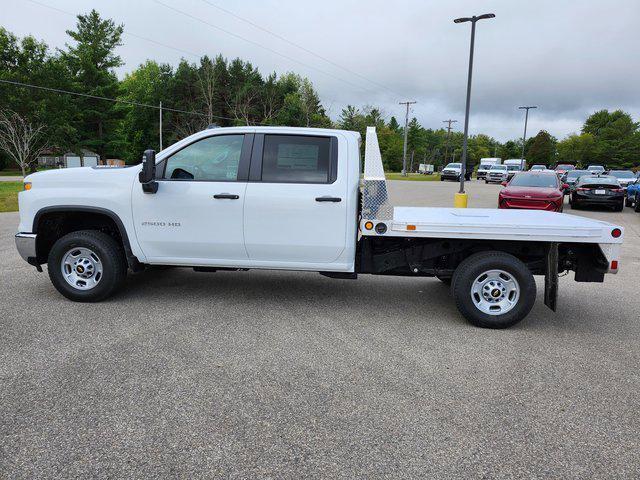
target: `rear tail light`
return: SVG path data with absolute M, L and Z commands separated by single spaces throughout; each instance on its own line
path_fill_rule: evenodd
M 618 269 L 618 261 L 616 260 L 612 260 L 610 264 L 610 270 L 615 271 L 619 270 Z
M 612 192 L 616 192 L 619 193 L 624 191 L 624 189 L 622 188 L 614 188 L 616 189 L 611 189 Z
M 580 187 L 576 188 L 577 191 L 588 191 L 591 189 Z

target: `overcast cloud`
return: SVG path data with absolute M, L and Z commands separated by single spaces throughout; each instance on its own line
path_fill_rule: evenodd
M 312 69 L 218 30 L 151 0 L 41 0 L 37 1 L 76 14 L 95 8 L 103 15 L 125 25 L 126 31 L 196 54 L 238 56 L 253 63 L 264 73 L 294 71 L 312 79 L 333 119 L 346 104 L 380 106 L 387 116 L 403 117 L 399 100 L 417 100 L 412 113 L 425 127 L 440 128 L 445 118 L 458 119 L 457 129 L 462 129 L 470 31 L 470 24 L 453 24 L 456 17 L 493 12 L 497 18 L 478 22 L 472 96 L 471 133 L 487 133 L 500 140 L 521 137 L 523 120 L 517 105 L 539 105 L 530 117 L 529 133 L 544 129 L 560 138 L 579 129 L 586 116 L 597 109 L 624 109 L 640 120 L 639 82 L 640 0 L 591 1 L 587 0 L 525 1 L 516 0 L 474 1 L 377 1 L 207 0 L 268 29 L 367 78 L 370 82 L 294 47 L 207 4 L 204 0 L 159 0 L 182 11 L 304 63 Z M 20 36 L 31 34 L 55 47 L 63 47 L 67 39 L 65 30 L 73 27 L 75 18 L 25 0 L 4 0 L 2 26 Z M 126 34 L 119 53 L 127 64 L 118 71 L 120 77 L 148 58 L 176 65 L 181 56 L 193 61 L 198 58 Z

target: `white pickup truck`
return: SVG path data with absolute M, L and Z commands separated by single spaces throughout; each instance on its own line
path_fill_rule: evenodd
M 602 282 L 606 273 L 616 273 L 623 233 L 621 226 L 575 216 L 548 212 L 477 209 L 394 207 L 389 199 L 375 129 L 368 128 L 364 175 L 361 179 L 360 134 L 338 130 L 266 127 L 236 127 L 204 130 L 158 153 L 146 151 L 141 165 L 121 168 L 88 167 L 36 173 L 25 178 L 25 190 L 19 194 L 20 222 L 16 243 L 21 256 L 40 271 L 46 262 L 52 283 L 63 296 L 76 301 L 99 301 L 112 295 L 123 283 L 128 270 L 139 271 L 151 265 L 189 266 L 199 271 L 266 269 L 315 271 L 337 279 L 354 279 L 360 274 L 436 277 L 450 285 L 457 309 L 475 326 L 503 328 L 517 323 L 529 313 L 537 294 L 533 275 L 545 275 L 545 303 L 555 310 L 559 271 L 574 270 L 576 282 Z

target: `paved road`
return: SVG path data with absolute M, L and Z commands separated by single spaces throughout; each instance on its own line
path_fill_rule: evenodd
M 147 477 L 300 478 L 543 478 L 638 478 L 640 474 L 640 298 L 637 279 L 640 268 L 640 216 L 626 209 L 624 213 L 579 212 L 588 216 L 619 221 L 627 228 L 621 273 L 602 284 L 577 284 L 563 277 L 559 311 L 554 315 L 543 306 L 540 289 L 536 306 L 524 322 L 506 331 L 481 330 L 467 325 L 453 307 L 447 287 L 432 279 L 362 277 L 358 282 L 331 280 L 312 273 L 250 272 L 204 274 L 182 269 L 148 272 L 130 277 L 122 295 L 97 305 L 74 304 L 57 295 L 47 278 L 19 260 L 12 243 L 18 215 L 0 214 L 0 478 L 143 478 Z M 417 205 L 449 205 L 453 198 L 454 183 L 393 182 L 389 191 L 398 202 Z M 470 184 L 471 206 L 494 206 L 499 187 Z

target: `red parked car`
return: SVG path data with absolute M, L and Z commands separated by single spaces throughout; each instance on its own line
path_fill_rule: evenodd
M 564 203 L 564 189 L 569 187 L 561 183 L 556 174 L 551 172 L 530 172 L 517 173 L 509 182 L 503 182 L 502 184 L 505 188 L 500 191 L 499 195 L 498 208 L 505 209 L 532 209 L 562 212 Z

